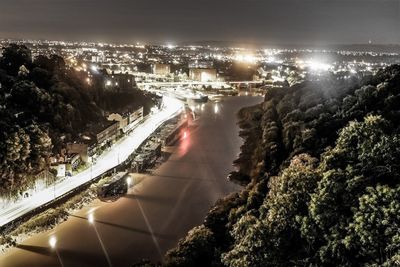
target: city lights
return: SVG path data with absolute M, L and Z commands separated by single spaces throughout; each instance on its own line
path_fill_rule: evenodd
M 257 59 L 254 55 L 250 54 L 239 54 L 235 56 L 235 60 L 240 62 L 249 63 L 254 63 L 258 60 Z
M 400 0 L 310 0 L 264 1 L 260 0 L 170 1 L 136 1 L 0 0 L 0 267 L 58 266 L 62 267 L 185 266 L 400 266 Z
M 316 61 L 309 61 L 308 63 L 308 67 L 309 66 L 311 70 L 316 71 L 327 71 L 332 67 L 328 64 Z

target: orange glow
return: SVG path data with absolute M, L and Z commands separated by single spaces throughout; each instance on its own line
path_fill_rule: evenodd
M 189 133 L 186 129 L 185 131 L 183 131 L 181 140 L 179 146 L 178 152 L 178 156 L 181 157 L 185 155 L 188 151 L 190 147 L 190 142 Z

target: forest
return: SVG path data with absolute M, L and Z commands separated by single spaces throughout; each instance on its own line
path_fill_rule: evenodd
M 144 94 L 139 90 L 134 90 L 130 93 L 119 93 L 105 92 L 98 86 L 91 85 L 85 82 L 85 74 L 67 66 L 63 58 L 57 55 L 46 56 L 40 55 L 32 59 L 32 53 L 26 46 L 12 44 L 2 49 L 0 61 L 0 196 L 11 197 L 32 186 L 37 179 L 37 174 L 44 170 L 50 156 L 59 153 L 66 143 L 76 140 L 80 134 L 87 130 L 93 125 L 101 123 L 105 120 L 103 113 L 120 109 L 127 105 L 144 106 L 147 112 L 154 103 L 152 97 Z
M 340 82 L 331 77 L 315 82 L 306 81 L 291 87 L 267 90 L 263 103 L 239 111 L 240 134 L 244 140 L 240 156 L 234 163 L 239 170 L 230 175 L 230 179 L 244 185 L 244 189 L 218 201 L 206 216 L 203 224 L 192 229 L 165 257 L 164 266 L 224 266 L 228 267 L 285 266 L 400 266 L 400 260 L 400 108 L 400 66 L 394 64 L 372 76 Z M 153 264 L 144 261 L 135 266 L 150 266 Z

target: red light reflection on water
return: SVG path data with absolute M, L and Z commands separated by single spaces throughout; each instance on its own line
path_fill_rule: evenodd
M 185 155 L 187 153 L 190 146 L 189 130 L 184 130 L 181 135 L 182 136 L 179 144 L 178 153 L 179 157 L 181 157 Z

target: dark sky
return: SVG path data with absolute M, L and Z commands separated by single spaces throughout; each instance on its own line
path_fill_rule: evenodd
M 400 0 L 0 0 L 0 38 L 41 38 L 71 40 L 86 40 L 128 42 L 138 41 L 161 42 L 174 42 L 207 40 L 244 41 L 271 44 L 332 44 L 365 43 L 371 40 L 375 43 L 400 43 Z

